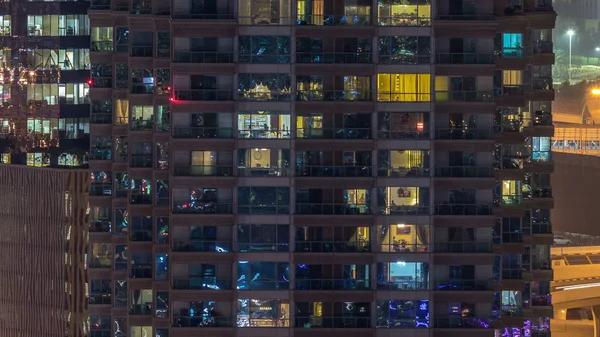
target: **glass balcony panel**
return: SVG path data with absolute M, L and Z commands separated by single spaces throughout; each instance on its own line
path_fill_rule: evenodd
M 241 224 L 237 226 L 238 230 L 237 240 L 237 250 L 240 252 L 289 252 L 289 225 L 261 224 Z
M 300 189 L 296 191 L 296 214 L 319 214 L 342 215 L 364 215 L 371 214 L 371 191 L 367 189 L 354 189 L 324 190 L 316 189 L 304 190 Z
M 426 252 L 430 251 L 429 247 L 430 243 L 430 233 L 428 225 L 398 224 L 394 224 L 390 225 L 377 225 L 377 246 L 379 252 L 393 253 Z
M 237 290 L 282 290 L 289 289 L 290 270 L 289 263 L 285 262 L 269 262 L 247 261 L 240 261 L 238 264 L 237 277 Z
M 238 172 L 238 176 L 255 177 L 282 177 L 289 176 L 290 172 L 290 150 L 286 149 L 276 149 L 257 148 L 253 149 L 239 149 L 237 159 L 238 163 L 237 168 Z
M 336 228 L 311 226 L 309 227 L 296 227 L 296 233 L 295 238 L 296 242 L 295 246 L 297 252 L 343 252 L 347 253 L 358 252 L 371 252 L 370 239 L 370 227 L 342 227 Z
M 259 139 L 289 139 L 291 136 L 290 127 L 291 129 L 291 118 L 289 112 L 269 111 L 253 111 L 251 112 L 238 112 L 238 138 Z
M 378 0 L 378 24 L 381 26 L 411 26 L 416 27 L 431 26 L 431 4 L 429 0 L 410 0 L 405 2 L 381 0 Z
M 430 213 L 429 206 L 429 188 L 423 187 L 389 187 L 385 188 L 377 188 L 377 201 L 378 213 L 384 215 L 398 215 L 403 214 L 422 215 L 426 215 Z
M 448 280 L 436 280 L 435 285 L 435 290 L 446 291 L 484 291 L 491 290 L 491 281 L 487 280 L 463 280 L 452 279 Z
M 494 54 L 474 53 L 437 53 L 436 56 L 436 64 L 456 64 L 475 65 L 473 64 L 483 65 L 494 64 L 496 58 Z
M 436 242 L 434 246 L 435 252 L 446 253 L 488 253 L 492 252 L 492 242 Z
M 413 262 L 399 261 L 395 262 L 377 263 L 378 282 L 377 287 L 380 290 L 425 290 L 429 289 L 429 265 L 421 262 Z
M 482 178 L 486 178 L 493 177 L 493 167 L 465 166 L 451 166 L 449 167 L 436 167 L 435 172 L 435 177 L 461 177 Z

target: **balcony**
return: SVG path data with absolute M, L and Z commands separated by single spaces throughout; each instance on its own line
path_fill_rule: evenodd
M 435 242 L 434 245 L 434 252 L 439 253 L 490 253 L 492 250 L 492 242 Z
M 436 55 L 436 64 L 456 64 L 473 65 L 477 64 L 484 65 L 489 65 L 494 64 L 495 58 L 493 54 L 471 53 L 440 53 Z
M 133 168 L 152 168 L 153 166 L 153 162 L 152 155 L 150 154 L 131 154 L 130 161 L 130 166 Z
M 491 290 L 491 281 L 487 280 L 462 280 L 453 279 L 449 280 L 436 280 L 435 285 L 435 290 L 444 291 L 484 291 Z
M 533 51 L 535 55 L 536 54 L 553 53 L 553 43 L 550 41 L 537 41 L 534 45 Z
M 173 252 L 210 252 L 225 253 L 233 251 L 233 245 L 231 241 L 201 241 L 187 240 L 185 241 L 180 241 L 174 242 L 172 248 Z
M 436 16 L 436 20 L 445 21 L 469 21 L 467 22 L 476 21 L 474 22 L 481 21 L 490 21 L 494 20 L 494 14 L 481 14 L 472 12 L 474 13 L 450 14 L 441 14 Z
M 491 91 L 435 91 L 435 101 L 438 102 L 494 102 L 494 93 Z
M 463 166 L 453 166 L 449 167 L 435 167 L 435 177 L 441 177 L 480 178 L 486 178 L 493 177 L 494 173 L 492 167 Z
M 111 231 L 111 221 L 107 220 L 98 220 L 96 221 L 92 221 L 89 226 L 89 232 L 92 233 L 110 233 Z
M 300 165 L 296 165 L 296 176 L 302 177 L 372 177 L 372 170 L 370 166 L 318 166 Z
M 357 279 L 296 279 L 295 284 L 295 290 L 304 291 L 330 291 L 335 290 L 340 291 L 367 290 L 371 289 L 369 279 L 361 279 L 363 280 Z
M 296 203 L 296 214 L 313 215 L 367 215 L 371 214 L 371 210 L 369 205 L 334 204 L 319 203 Z
M 455 128 L 451 129 L 435 129 L 435 139 L 442 140 L 492 140 L 495 134 L 492 128 L 481 129 L 465 128 Z
M 205 165 L 174 165 L 174 176 L 219 176 L 224 177 L 229 176 L 233 176 L 233 166 L 229 165 L 227 166 L 219 165 L 221 166 Z
M 348 253 L 355 253 L 353 252 L 361 253 L 370 252 L 370 242 L 366 240 L 356 241 L 310 241 L 296 240 L 295 246 L 296 252 L 311 253 L 331 253 L 335 252 Z
M 448 329 L 446 328 L 467 329 L 493 329 L 493 318 L 464 317 L 458 316 L 453 317 L 436 317 L 434 323 L 434 328 L 441 328 Z
M 368 52 L 310 52 L 296 52 L 296 63 L 309 64 L 368 64 L 372 63 L 372 53 Z
M 234 317 L 217 316 L 207 317 L 205 315 L 195 316 L 182 316 L 174 315 L 172 322 L 172 327 L 177 328 L 201 328 L 205 327 L 210 328 L 231 328 L 236 326 L 236 318 Z
M 172 286 L 173 290 L 231 290 L 231 281 L 223 280 L 216 280 L 215 277 L 202 277 L 190 275 L 186 278 L 182 279 L 173 279 Z
M 366 26 L 371 24 L 372 19 L 370 15 L 362 15 L 354 14 L 356 15 L 334 14 L 321 14 L 317 15 L 305 14 L 299 14 L 297 18 L 297 25 L 335 26 Z
M 372 129 L 370 128 L 297 128 L 297 138 L 302 139 L 371 139 L 371 135 Z
M 195 201 L 184 200 L 180 201 L 174 201 L 172 213 L 177 214 L 233 214 L 233 205 L 232 201 Z
M 229 139 L 233 138 L 233 128 L 211 127 L 173 127 L 173 138 L 186 139 Z
M 192 52 L 194 51 L 187 52 L 175 51 L 174 56 L 173 63 L 233 63 L 233 52 Z
M 193 90 L 175 90 L 173 98 L 176 101 L 233 101 L 233 91 L 229 90 L 206 90 L 197 89 Z
M 371 101 L 372 97 L 370 89 L 363 89 L 337 90 L 301 90 L 297 91 L 296 97 L 297 101 Z
M 371 319 L 369 315 L 365 314 L 368 317 L 352 317 L 348 316 L 340 317 L 307 316 L 301 316 L 297 315 L 295 319 L 295 328 L 312 328 L 335 329 L 366 329 L 371 328 Z
M 488 216 L 492 215 L 492 204 L 438 204 L 435 205 L 434 214 L 442 216 Z

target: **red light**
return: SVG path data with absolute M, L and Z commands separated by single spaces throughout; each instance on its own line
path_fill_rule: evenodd
M 170 97 L 169 99 L 172 103 L 173 102 L 175 101 L 174 97 Z
M 169 87 L 168 85 L 167 90 L 170 91 L 171 89 L 170 85 Z
M 87 82 L 87 84 L 91 86 L 93 84 L 93 80 L 89 79 Z

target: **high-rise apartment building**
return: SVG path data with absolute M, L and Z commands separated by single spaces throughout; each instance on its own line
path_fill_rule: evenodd
M 0 230 L 0 286 L 3 290 L 0 296 L 0 328 L 5 336 L 38 337 L 77 337 L 87 335 L 86 253 L 88 248 L 88 223 L 89 173 L 88 169 L 90 100 L 89 93 L 90 63 L 89 59 L 90 31 L 88 15 L 89 1 L 47 1 L 3 0 L 0 4 Z
M 216 336 L 388 336 L 393 333 L 421 336 L 548 337 L 552 308 L 549 289 L 552 276 L 549 247 L 553 242 L 549 212 L 553 205 L 550 182 L 553 165 L 550 155 L 553 50 L 551 37 L 556 15 L 548 1 L 348 0 L 261 0 L 91 1 L 91 154 L 89 289 L 90 336 L 171 337 L 199 335 Z

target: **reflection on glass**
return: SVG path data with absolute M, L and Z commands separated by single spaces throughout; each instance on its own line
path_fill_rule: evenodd
M 304 227 L 296 227 L 295 240 L 296 252 L 371 252 L 370 241 L 370 227 L 336 227 L 306 226 Z
M 289 251 L 289 235 L 290 225 L 260 224 L 239 224 L 237 227 L 237 247 L 239 252 L 257 252 L 270 251 L 285 252 Z
M 429 328 L 430 326 L 429 300 L 381 300 L 376 303 L 377 328 Z
M 342 265 L 296 264 L 295 282 L 295 289 L 300 290 L 363 290 L 370 289 L 371 285 L 370 278 L 370 265 L 360 265 L 354 264 Z
M 377 79 L 378 101 L 390 101 L 394 102 L 398 101 L 407 102 L 427 102 L 431 101 L 431 78 L 430 74 L 378 74 Z
M 415 262 L 398 261 L 396 262 L 377 263 L 378 281 L 378 289 L 397 290 L 424 290 L 428 289 L 429 275 L 429 267 L 427 263 Z
M 291 79 L 290 74 L 238 74 L 238 94 L 241 99 L 253 101 L 289 101 L 291 97 Z
M 257 148 L 253 149 L 242 149 L 238 150 L 238 176 L 271 177 L 289 176 L 290 166 L 290 150 L 286 149 L 276 149 Z
M 429 151 L 421 150 L 378 150 L 378 176 L 383 177 L 414 177 L 429 176 Z
M 290 138 L 291 121 L 289 112 L 265 111 L 258 111 L 254 112 L 238 112 L 238 138 L 263 139 L 285 139 Z
M 262 215 L 271 214 L 289 214 L 290 198 L 290 189 L 286 187 L 238 187 L 238 214 L 258 214 Z
M 378 23 L 382 26 L 429 26 L 431 23 L 431 7 L 430 0 L 408 0 L 404 1 L 392 0 L 378 0 Z
M 291 25 L 291 0 L 239 0 L 238 5 L 238 21 L 240 25 Z
M 280 290 L 289 289 L 290 268 L 288 262 L 269 262 L 247 261 L 239 261 L 237 273 L 238 277 L 237 282 L 237 290 Z
M 270 300 L 248 299 L 237 299 L 237 327 L 289 327 L 290 311 L 290 305 L 288 300 L 268 299 Z

